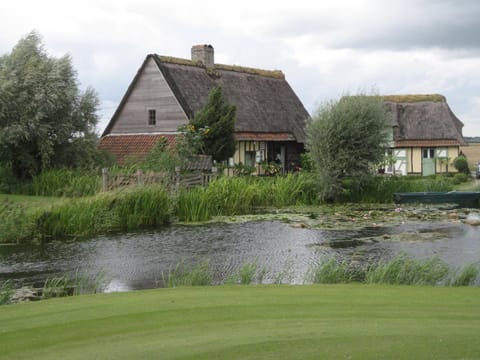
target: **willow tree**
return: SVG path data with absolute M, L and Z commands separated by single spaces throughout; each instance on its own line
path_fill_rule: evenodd
M 323 191 L 321 196 L 326 200 L 336 201 L 345 189 L 345 180 L 350 179 L 361 186 L 371 175 L 371 165 L 383 160 L 391 129 L 388 125 L 385 106 L 381 97 L 375 96 L 358 95 L 356 96 L 345 96 L 337 100 L 330 101 L 319 107 L 315 114 L 307 126 L 307 146 L 312 158 L 316 163 Z
M 95 126 L 98 122 L 97 111 L 99 101 L 94 89 L 88 88 L 83 92 L 79 90 L 76 72 L 73 67 L 71 58 L 67 55 L 59 58 L 49 56 L 43 46 L 40 36 L 36 32 L 32 32 L 20 40 L 10 53 L 0 57 L 0 165 L 9 166 L 18 178 L 27 178 L 53 166 L 73 166 L 80 165 L 94 157 L 96 144 Z

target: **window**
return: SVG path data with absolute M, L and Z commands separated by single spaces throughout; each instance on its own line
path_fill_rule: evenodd
M 148 125 L 156 125 L 156 110 L 154 109 L 149 109 L 148 112 Z
M 257 151 L 245 151 L 245 165 L 250 166 L 255 166 L 256 152 Z
M 433 148 L 424 148 L 423 151 L 423 158 L 434 158 L 435 156 L 435 149 Z
M 447 153 L 448 155 L 448 150 L 445 148 L 438 148 L 437 151 L 437 157 L 440 158 L 446 158 L 444 159 L 448 158 Z

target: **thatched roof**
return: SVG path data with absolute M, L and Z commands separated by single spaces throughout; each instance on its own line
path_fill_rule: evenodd
M 237 107 L 237 116 L 235 126 L 235 132 L 252 133 L 292 133 L 297 142 L 305 142 L 304 126 L 309 115 L 303 105 L 285 79 L 282 71 L 272 71 L 234 66 L 215 64 L 213 68 L 207 68 L 201 63 L 189 60 L 153 55 L 148 55 L 154 58 L 159 68 L 187 116 L 191 118 L 206 104 L 210 91 L 215 87 L 220 86 L 226 101 Z
M 406 141 L 412 142 L 425 141 L 449 144 L 461 145 L 465 144 L 462 134 L 463 123 L 455 116 L 442 95 L 396 95 L 392 96 L 384 96 L 383 98 L 388 109 L 389 118 L 394 129 L 394 141 L 406 144 Z

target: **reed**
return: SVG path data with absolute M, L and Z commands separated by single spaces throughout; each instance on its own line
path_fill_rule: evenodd
M 0 305 L 8 304 L 13 294 L 13 288 L 11 280 L 5 280 L 0 286 Z
M 211 285 L 213 281 L 213 272 L 209 259 L 189 265 L 188 265 L 183 262 L 176 265 L 170 268 L 167 273 L 162 272 L 163 285 L 166 287 L 191 286 L 204 286 Z
M 193 222 L 206 221 L 210 219 L 212 215 L 211 203 L 210 203 L 206 189 L 201 187 L 188 190 L 182 189 L 179 193 L 176 202 L 175 214 L 180 221 L 189 222 Z
M 453 179 L 442 176 L 432 177 L 417 177 L 377 176 L 370 179 L 366 182 L 360 185 L 352 178 L 343 182 L 346 189 L 345 193 L 341 200 L 345 202 L 380 203 L 392 203 L 394 198 L 394 193 L 401 192 L 418 192 L 441 191 L 449 191 L 453 190 Z
M 438 285 L 442 283 L 448 275 L 450 270 L 447 264 L 443 261 L 436 257 L 423 260 L 419 260 L 410 258 L 405 254 L 401 254 L 386 263 L 382 261 L 367 269 L 365 277 L 365 282 L 369 284 L 415 285 Z
M 305 278 L 306 282 L 326 284 L 345 283 L 359 282 L 369 284 L 414 285 L 424 285 L 469 286 L 474 284 L 477 280 L 480 271 L 477 265 L 469 265 L 460 270 L 453 270 L 443 261 L 436 257 L 425 259 L 416 259 L 409 257 L 403 252 L 389 261 L 381 261 L 361 266 L 354 262 L 350 262 L 343 260 L 338 260 L 333 257 L 324 259 L 317 265 L 313 266 L 308 270 Z
M 364 273 L 363 269 L 355 267 L 352 264 L 345 261 L 339 261 L 333 257 L 321 259 L 320 264 L 312 267 L 311 266 L 306 275 L 306 280 L 311 283 L 322 284 L 350 283 L 357 281 L 361 282 L 364 278 Z
M 167 192 L 161 186 L 151 186 L 125 189 L 109 193 L 104 193 L 91 197 L 76 199 L 53 207 L 48 211 L 44 211 L 37 215 L 36 220 L 35 235 L 43 239 L 60 239 L 68 237 L 83 237 L 120 231 L 129 231 L 139 229 L 156 227 L 166 224 L 170 221 L 171 207 L 171 200 Z
M 57 297 L 73 296 L 98 293 L 102 291 L 102 283 L 104 278 L 103 274 L 99 274 L 92 276 L 86 274 L 82 274 L 76 271 L 74 275 L 65 275 L 46 279 L 42 291 L 42 298 L 45 299 Z
M 96 195 L 101 189 L 101 176 L 96 172 L 90 170 L 54 169 L 51 170 L 45 171 L 38 175 L 33 177 L 32 182 L 33 192 L 35 195 L 48 196 L 57 196 L 76 197 Z
M 476 281 L 480 272 L 479 265 L 470 264 L 455 272 L 447 282 L 447 285 L 452 286 L 469 286 L 473 285 Z

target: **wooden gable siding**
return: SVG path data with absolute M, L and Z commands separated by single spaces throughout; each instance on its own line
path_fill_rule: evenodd
M 178 126 L 186 123 L 188 119 L 175 97 L 155 62 L 152 58 L 148 58 L 142 72 L 141 72 L 133 85 L 133 87 L 127 98 L 116 119 L 110 132 L 112 134 L 146 133 L 173 132 L 177 130 Z M 156 125 L 148 125 L 148 114 L 150 109 L 156 109 Z

